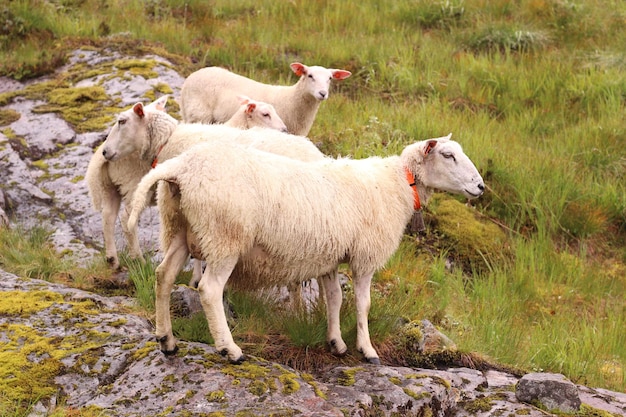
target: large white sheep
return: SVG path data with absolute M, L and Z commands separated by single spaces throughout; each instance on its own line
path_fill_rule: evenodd
M 229 119 L 238 108 L 237 95 L 244 94 L 250 97 L 273 105 L 291 133 L 307 137 L 321 103 L 328 98 L 331 81 L 347 79 L 351 74 L 348 70 L 330 69 L 319 66 L 308 66 L 295 62 L 290 65 L 293 72 L 300 77 L 296 84 L 288 86 L 272 85 L 261 83 L 219 67 L 207 67 L 194 72 L 184 81 L 181 91 L 180 101 L 182 118 L 186 123 L 221 123 Z
M 139 184 L 132 202 L 128 228 L 136 227 L 137 216 L 146 204 L 149 190 L 161 179 L 156 196 L 161 222 L 161 245 L 164 257 L 156 272 L 156 335 L 165 354 L 177 351 L 169 313 L 169 297 L 176 276 L 190 253 L 205 258 L 207 264 L 199 285 L 201 299 L 216 347 L 234 363 L 244 359 L 241 349 L 235 344 L 226 322 L 221 298 L 227 280 L 234 287 L 253 288 L 263 285 L 283 285 L 319 276 L 325 292 L 328 325 L 327 340 L 333 353 L 344 354 L 347 348 L 341 336 L 339 318 L 342 294 L 337 272 L 340 263 L 345 262 L 352 268 L 357 312 L 357 348 L 370 363 L 379 363 L 378 356 L 370 341 L 368 329 L 368 314 L 370 306 L 370 284 L 374 273 L 386 263 L 398 246 L 417 199 L 425 204 L 434 189 L 463 194 L 470 199 L 480 196 L 484 190 L 483 179 L 457 142 L 449 140 L 449 136 L 415 143 L 405 148 L 400 156 L 359 160 L 327 158 L 306 163 L 256 150 L 216 141 L 195 146 L 179 156 L 164 163 L 146 175 Z
M 256 146 L 279 153 L 284 153 L 301 158 L 320 158 L 324 155 L 307 139 L 281 132 L 284 128 L 284 124 L 271 105 L 246 98 L 240 98 L 240 108 L 227 124 L 206 126 L 199 124 L 193 125 L 181 124 L 165 112 L 166 95 L 145 106 L 138 102 L 129 110 L 121 112 L 105 141 L 92 156 L 86 172 L 86 180 L 94 208 L 102 214 L 102 222 L 106 259 L 115 268 L 119 268 L 119 260 L 114 236 L 115 224 L 122 201 L 127 206 L 139 181 L 158 160 L 164 160 L 177 155 L 199 141 L 222 138 Z M 123 232 L 129 247 L 129 255 L 133 258 L 140 258 L 142 254 L 137 233 L 126 229 L 128 210 L 122 210 L 120 217 Z M 265 133 L 263 137 L 272 139 L 258 140 L 260 135 L 252 132 L 267 131 L 277 134 Z M 244 133 L 245 129 L 251 129 L 251 133 Z M 275 129 L 264 129 L 270 127 Z

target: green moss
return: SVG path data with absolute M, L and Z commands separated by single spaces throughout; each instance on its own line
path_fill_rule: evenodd
M 49 164 L 42 160 L 35 160 L 37 161 L 33 161 L 32 164 L 33 166 L 45 171 L 47 171 L 49 168 Z
M 158 73 L 152 69 L 158 64 L 155 60 L 130 59 L 131 60 L 116 60 L 113 64 L 119 71 L 124 73 L 128 73 L 132 75 L 141 76 L 146 79 L 158 78 Z
M 205 396 L 206 400 L 209 402 L 222 403 L 226 401 L 225 392 L 222 390 L 215 390 L 217 391 L 212 391 L 207 393 Z
M 364 371 L 364 368 L 360 367 L 356 367 L 358 368 L 354 368 L 346 369 L 342 370 L 337 382 L 341 385 L 346 386 L 351 386 L 355 384 L 355 376 L 357 372 Z
M 177 403 L 179 405 L 183 404 L 187 404 L 189 399 L 193 397 L 195 394 L 195 392 L 191 390 L 187 390 L 184 397 L 178 400 Z
M 128 321 L 124 318 L 120 318 L 120 319 L 113 321 L 109 323 L 108 322 L 109 326 L 118 328 L 124 326 L 127 322 Z
M 483 398 L 478 398 L 472 401 L 462 403 L 463 408 L 470 413 L 474 414 L 480 412 L 486 412 L 490 411 L 493 406 L 492 400 L 488 397 L 481 397 Z
M 319 397 L 323 399 L 327 399 L 327 397 L 325 393 L 321 390 L 311 374 L 306 373 L 302 373 L 301 378 L 313 387 L 315 394 Z
M 77 176 L 71 179 L 70 182 L 71 182 L 75 184 L 83 180 L 84 178 L 84 176 L 80 175 L 78 176 Z
M 279 380 L 283 386 L 282 393 L 288 395 L 296 392 L 300 390 L 300 385 L 297 380 L 298 378 L 296 374 L 289 372 L 279 375 Z
M 158 344 L 159 343 L 153 342 L 146 342 L 145 346 L 142 348 L 138 349 L 132 354 L 132 358 L 137 361 L 141 360 L 148 356 L 152 351 L 154 351 Z
M 222 374 L 229 375 L 236 379 L 245 379 L 254 380 L 259 378 L 263 378 L 269 375 L 270 371 L 267 367 L 260 366 L 252 362 L 244 362 L 243 364 L 237 365 L 227 365 L 222 368 Z
M 61 294 L 49 291 L 5 291 L 0 299 L 0 311 L 2 315 L 17 316 L 26 318 L 35 313 L 44 310 L 64 301 Z
M 56 112 L 60 113 L 64 120 L 71 124 L 78 133 L 82 133 L 90 131 L 100 131 L 104 129 L 113 122 L 114 118 L 113 114 L 103 114 L 103 106 L 102 102 L 109 99 L 103 87 L 99 86 L 90 86 L 88 87 L 72 87 L 56 88 L 49 91 L 47 95 L 48 103 L 34 108 L 32 112 L 39 113 L 43 113 Z
M 258 380 L 257 381 L 253 381 L 248 385 L 247 390 L 252 394 L 258 396 L 260 396 L 264 394 L 269 391 L 269 387 L 265 382 Z
M 421 400 L 425 398 L 427 398 L 431 396 L 432 395 L 427 392 L 417 393 L 413 391 L 408 388 L 403 388 L 404 393 L 412 398 L 416 400 Z
M 58 348 L 54 340 L 44 336 L 30 327 L 16 324 L 0 326 L 2 333 L 9 337 L 8 341 L 3 343 L 3 348 L 0 354 L 0 392 L 4 392 L 10 402 L 23 402 L 33 398 L 47 398 L 55 393 L 54 378 L 60 371 L 62 367 L 60 360 L 65 355 Z M 37 358 L 36 362 L 33 358 Z
M 462 263 L 472 267 L 486 267 L 485 260 L 490 261 L 499 260 L 508 255 L 508 245 L 505 233 L 495 224 L 487 220 L 479 218 L 477 212 L 449 196 L 442 193 L 433 196 L 428 208 L 434 215 L 436 229 L 444 235 L 444 240 L 450 251 Z
M 159 83 L 153 87 L 155 91 L 161 93 L 161 95 L 166 94 L 173 94 L 173 90 L 172 89 L 168 84 L 163 83 Z
M 398 386 L 402 384 L 402 380 L 400 378 L 396 377 L 388 377 L 389 381 L 395 385 L 399 385 Z
M 0 109 L 0 126 L 5 126 L 10 124 L 20 119 L 21 116 L 20 113 L 11 109 Z

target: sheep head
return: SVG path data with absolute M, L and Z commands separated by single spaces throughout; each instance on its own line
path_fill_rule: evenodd
M 332 80 L 343 80 L 347 78 L 351 75 L 350 71 L 338 69 L 331 69 L 319 66 L 308 66 L 294 61 L 290 66 L 293 72 L 301 78 L 302 82 L 304 82 L 307 90 L 311 96 L 320 101 L 328 99 L 330 86 Z
M 457 142 L 450 140 L 451 134 L 447 136 L 426 140 L 407 146 L 401 155 L 404 166 L 414 174 L 417 182 L 427 189 L 440 190 L 463 195 L 470 199 L 479 197 L 484 191 L 484 184 L 481 176 L 473 163 Z
M 115 124 L 111 129 L 104 143 L 102 154 L 108 161 L 115 161 L 131 154 L 136 151 L 140 151 L 142 159 L 147 158 L 151 148 L 153 145 L 151 139 L 156 133 L 155 131 L 163 130 L 160 126 L 155 127 L 154 119 L 161 117 L 169 120 L 164 125 L 176 124 L 176 121 L 164 112 L 168 96 L 166 95 L 145 106 L 139 102 L 134 105 L 130 108 L 120 113 Z M 163 127 L 168 130 L 170 127 Z

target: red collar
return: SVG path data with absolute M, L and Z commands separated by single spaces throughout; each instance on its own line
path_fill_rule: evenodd
M 162 150 L 164 146 L 165 145 L 161 145 L 157 152 L 157 153 L 153 159 L 153 160 L 151 164 L 151 168 L 155 168 L 158 162 L 158 156 Z
M 418 191 L 417 188 L 416 182 L 413 174 L 409 169 L 405 167 L 405 171 L 407 182 L 408 180 L 409 186 L 413 189 L 414 205 L 414 210 L 420 210 L 421 208 L 421 204 Z

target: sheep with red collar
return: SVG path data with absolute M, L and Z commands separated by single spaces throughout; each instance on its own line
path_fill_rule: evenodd
M 348 71 L 339 69 L 331 69 L 320 66 L 308 66 L 294 61 L 290 66 L 293 72 L 301 78 L 294 85 L 286 86 L 265 84 L 237 74 L 220 67 L 206 67 L 191 74 L 183 83 L 180 99 L 182 119 L 188 123 L 222 123 L 229 119 L 238 107 L 237 96 L 241 94 L 273 105 L 286 125 L 289 132 L 296 135 L 307 136 L 312 126 L 321 102 L 329 97 L 331 80 L 344 80 L 352 74 Z
M 340 332 L 339 315 L 343 292 L 336 274 L 340 263 L 348 263 L 353 274 L 357 314 L 357 348 L 370 363 L 379 363 L 378 355 L 371 343 L 368 330 L 368 314 L 370 307 L 370 284 L 374 273 L 382 267 L 397 248 L 418 197 L 424 205 L 435 189 L 462 194 L 469 198 L 476 198 L 484 192 L 483 180 L 472 162 L 463 152 L 461 146 L 448 136 L 415 143 L 406 147 L 400 155 L 383 158 L 373 157 L 361 160 L 327 158 L 305 163 L 254 149 L 214 141 L 195 146 L 177 157 L 163 163 L 146 175 L 139 184 L 130 206 L 129 229 L 136 227 L 138 215 L 148 201 L 149 190 L 160 180 L 157 195 L 161 224 L 161 246 L 164 258 L 156 270 L 156 335 L 165 354 L 177 351 L 169 311 L 169 298 L 175 278 L 190 253 L 205 259 L 207 264 L 198 288 L 209 326 L 217 349 L 235 363 L 244 360 L 242 350 L 235 343 L 229 330 L 221 301 L 225 283 L 245 289 L 268 285 L 286 285 L 319 276 L 325 292 L 328 325 L 327 340 L 334 354 L 344 354 L 347 349 Z
M 322 158 L 323 154 L 308 139 L 284 133 L 284 124 L 270 105 L 247 98 L 240 98 L 239 110 L 226 125 L 182 124 L 165 112 L 166 95 L 145 106 L 138 102 L 131 108 L 120 113 L 117 121 L 110 131 L 105 141 L 96 151 L 90 161 L 85 175 L 93 207 L 102 214 L 102 223 L 106 259 L 112 267 L 119 268 L 119 261 L 115 238 L 115 224 L 122 202 L 127 206 L 138 183 L 157 161 L 167 159 L 179 154 L 189 147 L 201 141 L 221 138 L 291 156 L 301 159 Z M 142 252 L 136 231 L 129 231 L 127 227 L 128 212 L 125 208 L 120 214 L 122 230 L 128 244 L 130 258 L 142 258 Z M 266 112 L 272 117 L 267 119 Z

